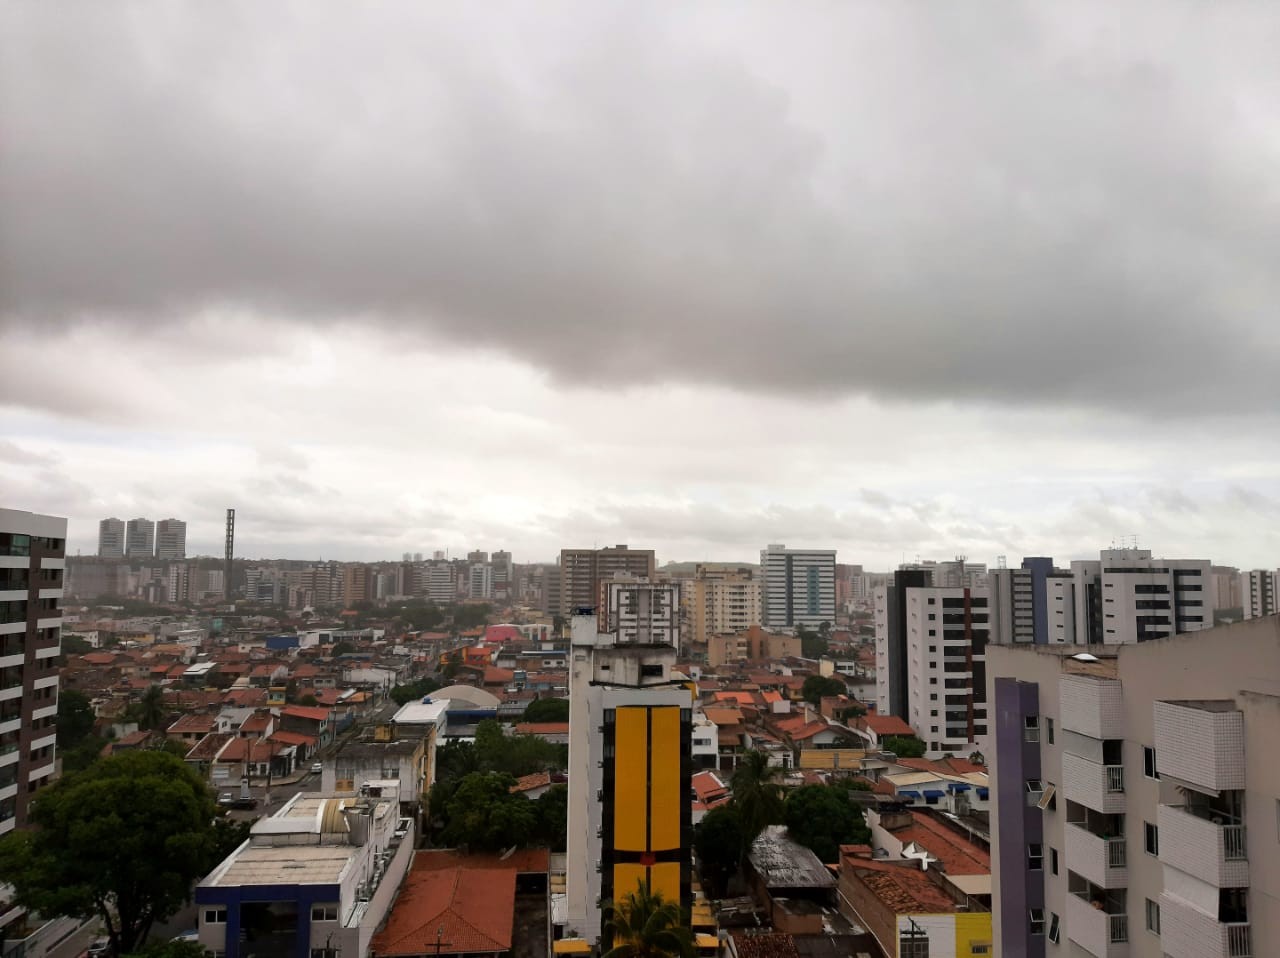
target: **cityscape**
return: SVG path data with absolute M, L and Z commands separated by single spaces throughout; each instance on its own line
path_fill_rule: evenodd
M 1280 6 L 1246 4 L 799 2 L 295 3 L 48 0 L 0 7 L 0 958 L 1280 958 L 1280 55 Z

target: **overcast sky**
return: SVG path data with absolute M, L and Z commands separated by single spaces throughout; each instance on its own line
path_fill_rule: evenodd
M 185 517 L 192 551 L 220 552 L 223 509 L 238 508 L 238 555 L 375 559 L 416 551 L 510 548 L 517 561 L 549 560 L 560 547 L 629 542 L 668 560 L 752 559 L 767 542 L 838 548 L 841 560 L 882 569 L 918 557 L 1085 556 L 1131 535 L 1157 553 L 1248 566 L 1280 564 L 1280 12 L 1270 4 L 597 4 L 6 4 L 0 11 L 0 501 L 70 517 L 71 549 L 94 552 L 99 517 Z

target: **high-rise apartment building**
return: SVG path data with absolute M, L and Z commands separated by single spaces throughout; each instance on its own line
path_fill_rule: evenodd
M 692 578 L 682 580 L 682 600 L 688 615 L 689 641 L 700 646 L 706 645 L 712 635 L 737 634 L 761 622 L 761 584 L 757 567 L 751 565 L 706 563 L 697 565 Z
M 66 519 L 0 508 L 0 835 L 25 824 L 31 795 L 50 782 L 55 770 L 55 750 L 63 587 Z
M 1050 644 L 1126 644 L 1151 640 L 1212 627 L 1209 560 L 1152 559 L 1150 550 L 1126 548 L 1103 550 L 1099 561 L 1072 561 L 1070 577 L 1048 579 L 1048 639 Z
M 511 553 L 502 550 L 493 552 L 490 562 L 492 569 L 493 584 L 492 593 L 494 598 L 502 600 L 515 598 L 515 572 Z
M 423 568 L 425 580 L 423 591 L 426 597 L 437 604 L 447 604 L 456 601 L 457 583 L 456 576 L 452 564 L 446 561 L 433 561 Z
M 891 657 L 888 636 L 877 638 L 877 708 L 881 715 L 897 715 L 906 720 L 926 746 L 928 757 L 967 756 L 976 751 L 986 752 L 989 727 L 986 693 L 986 651 L 989 635 L 989 596 L 986 589 L 947 588 L 904 584 L 894 586 L 895 597 L 901 589 L 900 640 L 906 653 Z M 901 572 L 903 578 L 913 583 L 920 572 Z M 898 689 L 896 701 L 890 689 Z
M 876 650 L 877 709 L 881 715 L 892 715 L 908 720 L 908 682 L 910 670 L 908 638 L 907 598 L 910 590 L 932 586 L 932 570 L 916 568 L 901 568 L 895 573 L 893 583 L 876 588 L 874 595 L 874 618 Z
M 1260 569 L 1239 573 L 1239 590 L 1244 618 L 1248 619 L 1280 613 L 1280 570 L 1266 570 Z
M 125 553 L 127 558 L 153 558 L 155 551 L 155 523 L 145 518 L 130 519 L 126 524 L 125 547 Z
M 1049 589 L 1051 581 L 1058 579 L 1070 579 L 1072 574 L 1055 568 L 1052 557 L 1027 557 L 1018 569 L 996 568 L 985 573 L 991 600 L 991 641 L 1002 644 L 1048 644 L 1050 640 L 1049 619 Z
M 1272 617 L 1147 642 L 1090 647 L 992 646 L 988 649 L 989 695 L 997 718 L 989 758 L 995 793 L 991 814 L 996 954 L 1040 958 L 1071 954 L 1116 958 L 1255 958 L 1280 954 L 1280 853 L 1276 854 L 1280 806 L 1280 768 L 1274 743 L 1280 740 L 1280 618 Z
M 666 610 L 678 607 L 678 595 L 671 587 L 646 586 L 647 606 L 638 601 L 622 632 L 600 631 L 594 612 L 573 616 L 570 665 L 569 814 L 567 857 L 567 929 L 593 945 L 602 933 L 601 904 L 636 890 L 643 883 L 669 900 L 689 907 L 691 880 L 691 693 L 673 669 L 679 641 L 678 633 L 666 641 Z M 626 606 L 630 595 L 640 600 L 636 582 L 617 584 L 617 605 Z M 655 599 L 659 590 L 667 593 L 661 601 Z M 650 610 L 657 618 L 643 621 Z
M 170 518 L 158 521 L 155 527 L 155 558 L 163 560 L 180 560 L 186 558 L 186 521 Z
M 471 564 L 468 581 L 470 599 L 491 599 L 494 595 L 494 571 L 492 566 L 486 562 Z
M 559 614 L 566 617 L 579 608 L 594 608 L 598 601 L 600 580 L 611 578 L 617 573 L 629 574 L 652 581 L 656 570 L 655 554 L 653 550 L 630 549 L 625 543 L 610 548 L 598 549 L 562 549 L 560 556 L 560 581 Z
M 104 558 L 123 558 L 125 554 L 125 522 L 117 518 L 106 518 L 99 522 L 98 556 Z
M 822 622 L 835 623 L 835 550 L 788 549 L 782 544 L 771 544 L 761 552 L 761 625 L 772 631 L 792 631 L 798 626 L 815 629 Z

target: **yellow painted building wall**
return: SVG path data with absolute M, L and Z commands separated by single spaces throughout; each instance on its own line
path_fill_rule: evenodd
M 993 928 L 991 912 L 971 912 L 969 913 L 957 913 L 955 917 L 955 958 L 971 958 L 975 956 L 992 955 Z M 985 946 L 985 950 L 974 951 L 974 946 Z
M 629 852 L 662 852 L 681 848 L 682 804 L 688 797 L 682 793 L 680 774 L 680 709 L 674 706 L 650 707 L 618 707 L 615 718 L 614 741 L 614 850 Z M 639 883 L 647 881 L 651 889 L 672 902 L 680 899 L 681 864 L 677 861 L 646 864 L 632 862 L 615 864 L 613 874 L 613 895 L 618 898 L 635 891 Z

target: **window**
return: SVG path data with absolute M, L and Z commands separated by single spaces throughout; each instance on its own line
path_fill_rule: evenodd
M 1046 783 L 1043 793 L 1036 802 L 1037 807 L 1043 810 L 1056 810 L 1056 786 L 1052 783 Z
M 971 945 L 970 954 L 973 956 L 982 956 L 989 955 L 991 951 L 991 945 L 988 943 L 974 943 Z
M 1031 935 L 1044 935 L 1045 931 L 1045 923 L 1044 910 L 1041 908 L 1031 908 L 1029 911 L 1029 931 Z
M 338 903 L 331 903 L 329 904 L 313 904 L 311 911 L 311 919 L 313 922 L 320 921 L 337 921 L 338 917 Z
M 225 908 L 206 908 L 204 911 L 204 922 L 207 924 L 225 924 L 228 916 Z
M 1048 744 L 1053 745 L 1055 742 L 1055 735 L 1054 720 L 1051 718 L 1045 718 L 1045 724 L 1046 740 Z
M 898 955 L 902 958 L 929 958 L 929 940 L 927 936 L 923 937 L 904 929 L 900 934 Z
M 1058 855 L 1058 851 L 1051 847 L 1050 850 L 1050 869 L 1052 875 L 1059 875 Z
M 1048 936 L 1049 941 L 1055 943 L 1059 943 L 1059 916 L 1055 913 L 1050 912 L 1050 918 Z
M 1043 870 L 1043 847 L 1041 843 L 1029 843 L 1027 847 L 1028 863 L 1029 870 L 1036 871 Z
M 1159 775 L 1156 763 L 1156 753 L 1154 748 L 1150 747 L 1144 746 L 1143 751 L 1144 775 L 1149 778 L 1154 779 L 1159 779 Z
M 1144 849 L 1146 853 L 1154 856 L 1158 856 L 1158 827 L 1148 822 L 1144 822 Z
M 938 684 L 937 683 L 937 678 L 935 677 L 931 677 L 929 681 L 929 684 L 934 685 Z
M 928 616 L 928 620 L 932 621 L 936 620 L 936 614 L 934 613 L 929 613 Z
M 1039 779 L 1034 780 L 1029 780 L 1025 782 L 1025 787 L 1028 805 L 1036 805 L 1044 791 L 1043 784 Z
M 929 598 L 928 599 L 928 605 L 932 605 L 936 604 L 936 598 L 932 597 L 931 597 Z
M 642 677 L 657 677 L 659 678 L 663 676 L 663 665 L 660 663 L 656 664 L 642 664 L 640 672 Z
M 1146 929 L 1156 935 L 1160 935 L 1160 908 L 1158 902 L 1149 899 L 1145 899 Z
M 938 693 L 930 693 L 930 701 L 938 701 Z M 935 709 L 932 714 L 936 715 L 937 713 Z
M 1024 741 L 1031 743 L 1039 743 L 1039 721 L 1038 716 L 1026 716 L 1024 719 Z

